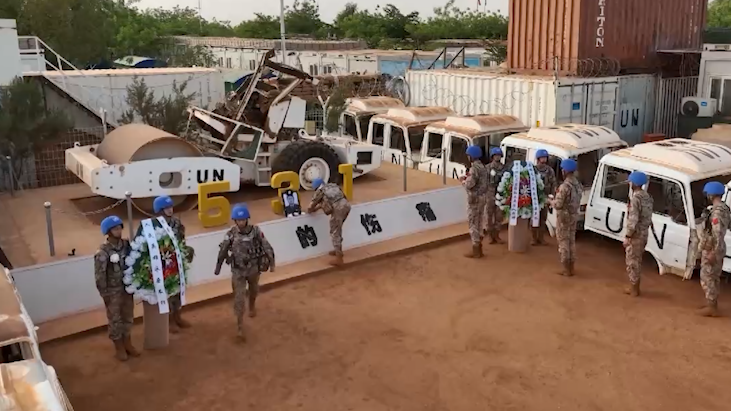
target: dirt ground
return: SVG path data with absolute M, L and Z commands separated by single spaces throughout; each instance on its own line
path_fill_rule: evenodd
M 621 244 L 586 234 L 578 242 L 579 260 L 575 279 L 553 275 L 558 268 L 555 246 L 533 249 L 526 255 L 509 254 L 504 246 L 489 246 L 486 260 L 473 261 L 461 257 L 469 245 L 464 241 L 425 251 L 364 264 L 271 289 L 260 296 L 259 317 L 247 322 L 250 339 L 244 346 L 235 341 L 231 297 L 187 309 L 195 328 L 172 338 L 170 347 L 124 364 L 116 363 L 104 330 L 42 345 L 43 358 L 56 368 L 76 410 L 253 410 L 262 411 L 311 410 L 404 411 L 515 410 L 605 410 L 609 411 L 728 410 L 731 403 L 731 322 L 729 318 L 705 319 L 692 314 L 704 298 L 697 280 L 684 282 L 676 277 L 659 277 L 653 261 L 645 261 L 642 299 L 631 299 L 620 292 L 625 282 Z M 731 294 L 724 284 L 720 309 L 731 316 Z M 135 325 L 134 341 L 140 346 L 142 325 Z
M 124 203 L 110 210 L 103 210 L 117 201 L 93 195 L 86 185 L 77 184 L 23 191 L 12 197 L 8 194 L 0 196 L 0 245 L 15 268 L 65 259 L 73 255 L 77 256 L 93 254 L 103 239 L 99 231 L 99 223 L 108 215 L 117 214 L 126 221 L 127 209 Z M 389 163 L 385 163 L 378 169 L 354 180 L 354 204 L 368 202 L 403 195 L 403 168 Z M 246 202 L 252 213 L 252 220 L 257 223 L 282 218 L 272 212 L 270 203 L 276 196 L 276 191 L 267 187 L 243 186 L 239 192 L 225 194 L 231 204 Z M 408 170 L 407 193 L 415 193 L 444 187 L 440 176 L 415 170 Z M 188 236 L 220 229 L 225 227 L 203 228 L 198 218 L 197 210 L 191 210 L 179 214 L 185 225 Z M 49 251 L 45 212 L 43 205 L 47 200 L 52 203 L 52 220 L 56 257 L 51 257 Z M 311 192 L 302 190 L 300 200 L 305 208 L 311 199 Z M 137 222 L 146 216 L 135 211 L 134 218 Z M 448 179 L 447 185 L 459 184 L 456 180 Z M 101 209 L 102 213 L 92 213 Z

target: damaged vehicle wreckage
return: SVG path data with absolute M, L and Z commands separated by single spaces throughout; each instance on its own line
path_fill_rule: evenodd
M 148 215 L 152 214 L 152 199 L 162 195 L 172 196 L 178 210 L 193 209 L 196 204 L 198 184 L 213 181 L 229 181 L 229 192 L 238 191 L 242 183 L 269 187 L 272 176 L 278 172 L 291 171 L 298 174 L 300 186 L 310 191 L 316 179 L 338 183 L 342 177 L 338 170 L 339 164 L 352 164 L 354 179 L 381 167 L 381 147 L 340 137 L 309 136 L 304 132 L 306 100 L 291 94 L 298 85 L 308 82 L 316 86 L 319 80 L 295 68 L 272 61 L 275 52 L 271 49 L 263 57 L 256 71 L 235 91 L 212 111 L 192 106 L 188 108 L 189 120 L 184 139 L 149 126 L 138 124 L 125 125 L 109 133 L 101 144 L 85 146 L 76 145 L 66 151 L 66 168 L 87 184 L 95 194 L 120 200 L 129 192 L 136 208 Z

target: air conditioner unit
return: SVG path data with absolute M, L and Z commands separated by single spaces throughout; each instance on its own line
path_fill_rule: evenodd
M 681 114 L 688 117 L 711 117 L 717 112 L 717 100 L 713 99 L 696 97 L 684 97 L 681 102 Z

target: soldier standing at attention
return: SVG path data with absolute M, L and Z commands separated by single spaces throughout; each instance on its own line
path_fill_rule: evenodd
M 173 200 L 168 196 L 162 196 L 155 198 L 153 204 L 154 212 L 158 215 L 164 217 L 167 223 L 178 241 L 183 241 L 185 238 L 185 227 L 179 218 L 173 216 Z M 181 314 L 182 308 L 180 294 L 169 297 L 170 315 L 170 333 L 178 333 L 178 327 L 182 329 L 191 327 L 191 324 L 183 319 Z M 192 262 L 193 252 L 192 247 L 187 250 L 179 250 L 185 251 L 188 258 L 188 262 Z
M 501 161 L 503 155 L 502 151 L 499 147 L 495 147 L 490 150 L 490 162 L 486 167 L 488 175 L 488 182 L 484 225 L 486 226 L 485 235 L 489 235 L 490 239 L 489 244 L 501 244 L 503 243 L 499 236 L 500 226 L 502 219 L 502 212 L 496 204 L 495 200 L 497 188 L 502 177 L 505 167 Z
M 575 244 L 576 227 L 583 187 L 574 174 L 577 169 L 577 164 L 575 160 L 571 159 L 566 159 L 561 162 L 561 166 L 564 180 L 558 188 L 555 200 L 549 200 L 552 207 L 556 210 L 557 218 L 556 237 L 558 244 L 558 248 L 563 269 L 559 274 L 565 276 L 569 277 L 574 275 L 574 266 L 576 257 Z
M 131 329 L 133 321 L 133 315 L 134 303 L 133 296 L 126 291 L 123 281 L 124 262 L 131 250 L 129 241 L 122 239 L 123 223 L 118 216 L 108 216 L 101 223 L 101 233 L 107 236 L 107 240 L 101 245 L 94 258 L 94 267 L 96 286 L 105 304 L 108 323 L 109 338 L 113 341 L 116 350 L 115 357 L 122 362 L 128 360 L 128 356 L 136 357 L 140 355 L 133 346 L 131 342 Z
M 351 210 L 351 206 L 342 190 L 337 184 L 331 183 L 325 184 L 321 178 L 315 178 L 312 185 L 316 191 L 306 213 L 311 214 L 321 208 L 325 214 L 329 216 L 330 228 L 330 235 L 334 250 L 329 254 L 335 257 L 331 262 L 331 265 L 338 266 L 344 265 L 342 247 L 342 227 Z
M 631 188 L 631 192 L 628 206 L 625 239 L 623 244 L 626 252 L 626 268 L 630 284 L 625 291 L 626 294 L 636 297 L 640 295 L 640 285 L 642 260 L 648 240 L 649 230 L 652 223 L 653 203 L 653 198 L 641 187 L 647 184 L 648 178 L 643 172 L 635 171 L 630 174 L 628 178 Z
M 717 301 L 720 289 L 720 278 L 726 253 L 725 235 L 731 224 L 731 209 L 721 200 L 726 188 L 722 183 L 714 181 L 706 184 L 703 190 L 711 204 L 700 241 L 701 257 L 701 268 L 700 277 L 701 285 L 705 293 L 706 304 L 697 314 L 707 317 L 718 317 Z
M 258 295 L 260 273 L 266 271 L 275 272 L 275 257 L 273 249 L 258 226 L 253 225 L 249 223 L 250 215 L 248 208 L 245 204 L 239 204 L 232 207 L 231 217 L 235 224 L 226 234 L 220 245 L 217 262 L 214 274 L 219 276 L 224 260 L 231 266 L 232 278 L 232 285 L 234 297 L 234 311 L 237 321 L 238 337 L 245 342 L 245 337 L 243 329 L 243 316 L 246 310 L 245 305 L 246 297 L 248 293 L 249 317 L 254 318 L 256 314 L 255 302 Z
M 547 196 L 555 194 L 557 183 L 556 176 L 554 170 L 547 164 L 549 155 L 546 149 L 539 149 L 536 153 L 537 164 L 536 167 L 541 177 L 544 184 L 544 192 Z M 547 217 L 547 207 L 545 207 L 540 211 L 539 227 L 532 227 L 532 231 L 533 237 L 531 245 L 545 245 L 544 239 L 545 224 Z
M 469 258 L 480 258 L 484 256 L 482 245 L 482 230 L 487 198 L 488 184 L 488 173 L 487 169 L 480 159 L 482 156 L 482 149 L 478 146 L 473 145 L 467 148 L 466 153 L 471 162 L 471 166 L 466 176 L 459 177 L 467 193 L 467 207 L 469 231 L 472 243 L 472 252 L 464 255 Z

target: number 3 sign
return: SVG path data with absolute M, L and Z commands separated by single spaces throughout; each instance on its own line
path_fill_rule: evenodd
M 198 217 L 204 227 L 209 228 L 229 224 L 231 206 L 228 200 L 222 196 L 210 196 L 210 195 L 229 191 L 230 185 L 229 181 L 218 181 L 198 184 Z M 278 190 L 277 198 L 271 201 L 272 210 L 277 214 L 283 214 L 283 205 L 281 201 L 281 196 L 286 190 L 299 191 L 300 187 L 298 174 L 290 171 L 274 174 L 271 179 L 271 187 Z M 340 164 L 338 171 L 343 177 L 343 192 L 348 200 L 352 200 L 353 196 L 353 164 Z M 289 183 L 288 187 L 282 187 L 285 183 Z
M 278 189 L 277 198 L 271 201 L 272 211 L 277 214 L 284 214 L 283 205 L 281 201 L 282 194 L 287 190 L 291 190 L 296 192 L 300 190 L 299 176 L 296 172 L 289 171 L 274 174 L 271 179 L 271 187 L 277 189 Z M 348 200 L 352 200 L 353 194 L 353 164 L 341 164 L 338 170 L 341 175 L 343 175 L 343 192 Z M 284 183 L 288 183 L 288 186 L 282 187 Z

